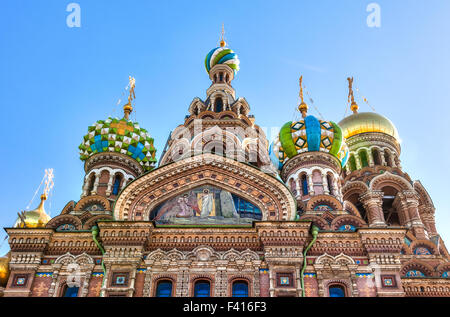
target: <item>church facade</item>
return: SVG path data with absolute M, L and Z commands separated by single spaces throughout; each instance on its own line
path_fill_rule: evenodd
M 158 163 L 150 133 L 129 119 L 134 98 L 134 79 L 130 78 L 128 103 L 124 107 L 124 118 L 100 120 L 90 127 L 79 148 L 85 171 L 80 200 L 68 202 L 59 215 L 50 219 L 44 211 L 45 191 L 38 209 L 22 213 L 13 227 L 5 228 L 9 237 L 10 253 L 1 259 L 0 292 L 1 296 L 50 297 L 191 297 L 275 297 L 282 296 L 305 297 L 357 297 L 450 296 L 450 269 L 449 254 L 435 227 L 435 209 L 431 198 L 420 182 L 412 180 L 401 167 L 399 135 L 393 123 L 382 115 L 371 112 L 359 112 L 352 91 L 353 79 L 349 78 L 349 98 L 353 114 L 336 123 L 308 115 L 300 78 L 300 120 L 284 124 L 271 144 L 250 113 L 250 106 L 244 97 L 238 97 L 231 83 L 239 70 L 239 57 L 222 41 L 220 46 L 210 51 L 205 60 L 205 66 L 212 83 L 206 92 L 206 99 L 194 98 L 182 123 L 172 131 Z

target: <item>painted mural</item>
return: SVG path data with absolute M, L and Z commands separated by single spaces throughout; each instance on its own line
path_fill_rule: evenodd
M 154 221 L 158 224 L 251 224 L 253 221 L 262 219 L 262 214 L 260 209 L 246 200 L 223 189 L 211 186 L 202 186 L 182 194 L 162 203 L 153 210 L 150 215 L 150 219 Z

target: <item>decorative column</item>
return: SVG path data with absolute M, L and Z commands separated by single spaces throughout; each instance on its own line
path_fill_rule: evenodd
M 434 236 L 438 234 L 437 231 L 435 223 L 435 208 L 432 206 L 425 206 L 421 208 L 420 216 L 422 220 L 422 221 L 426 227 L 430 236 Z
M 297 194 L 296 197 L 301 197 L 302 193 L 299 180 L 298 175 L 295 180 Z
M 358 153 L 354 153 L 355 160 L 357 169 L 358 170 L 362 169 L 362 165 L 361 160 Z
M 367 155 L 369 167 L 373 167 L 375 166 L 374 162 L 373 153 L 370 149 L 367 153 Z
M 419 204 L 418 200 L 419 198 L 414 191 L 404 191 L 398 194 L 403 203 L 401 204 L 403 208 L 405 215 L 408 214 L 409 221 L 406 226 L 412 228 L 414 235 L 419 239 L 427 239 L 427 238 L 421 218 L 420 219 L 418 208 Z
M 106 192 L 106 196 L 110 196 L 112 191 L 113 180 L 114 178 L 114 174 L 111 174 L 109 178 L 109 179 Z
M 96 195 L 97 193 L 97 191 L 99 183 L 100 177 L 100 173 L 95 173 L 95 181 L 93 187 L 93 191 L 92 189 L 91 195 Z
M 309 194 L 310 196 L 314 196 L 315 192 L 314 191 L 314 186 L 313 182 L 312 173 L 308 173 L 307 176 L 308 180 Z
M 384 149 L 380 149 L 379 154 L 380 152 L 380 157 L 381 165 L 383 166 L 387 166 L 387 163 L 385 159 L 385 154 Z
M 322 174 L 322 182 L 324 190 L 324 192 L 325 194 L 330 195 L 330 190 L 331 190 L 328 186 L 327 176 L 326 174 Z
M 53 269 L 52 280 L 48 293 L 50 298 L 51 297 L 57 297 L 57 295 L 55 291 L 59 274 L 62 264 L 53 264 L 52 267 Z
M 368 214 L 369 223 L 369 227 L 385 227 L 386 225 L 384 218 L 382 207 L 382 202 L 383 192 L 381 191 L 370 190 L 363 194 L 360 198 L 360 200 L 363 204 Z

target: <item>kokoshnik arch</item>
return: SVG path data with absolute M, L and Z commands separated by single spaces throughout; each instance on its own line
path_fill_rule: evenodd
M 411 180 L 400 164 L 400 139 L 396 128 L 390 120 L 377 113 L 359 111 L 353 96 L 352 78 L 348 79 L 352 114 L 338 123 L 318 119 L 308 113 L 300 81 L 300 120 L 284 124 L 271 145 L 251 114 L 246 98 L 238 97 L 231 84 L 239 69 L 239 58 L 221 39 L 220 45 L 209 52 L 205 59 L 205 68 L 212 82 L 206 93 L 206 99 L 193 98 L 183 123 L 171 133 L 158 165 L 152 139 L 148 131 L 128 118 L 133 109 L 135 82 L 131 77 L 128 102 L 124 107 L 124 117 L 101 120 L 90 126 L 79 147 L 85 171 L 81 200 L 68 202 L 59 215 L 51 219 L 44 210 L 45 193 L 37 209 L 23 213 L 11 228 L 5 228 L 9 236 L 10 251 L 0 262 L 0 295 L 7 296 L 59 297 L 108 296 L 304 296 L 309 297 L 322 296 L 450 296 L 449 254 L 436 229 L 433 202 L 421 182 Z

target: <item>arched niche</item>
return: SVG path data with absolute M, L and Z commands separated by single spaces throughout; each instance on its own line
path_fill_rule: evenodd
M 114 206 L 114 218 L 120 220 L 149 220 L 151 211 L 162 203 L 194 188 L 207 185 L 214 186 L 238 196 L 253 204 L 261 210 L 263 220 L 294 220 L 297 208 L 296 202 L 286 185 L 279 180 L 257 169 L 225 157 L 209 154 L 204 154 L 184 159 L 174 163 L 162 166 L 142 176 L 131 183 L 122 190 Z

